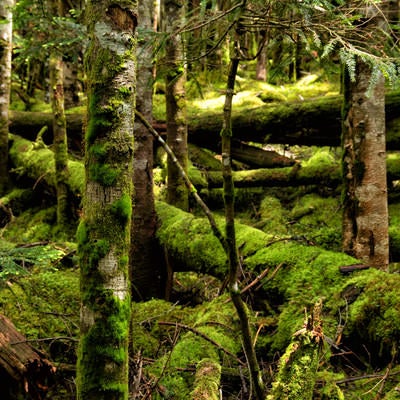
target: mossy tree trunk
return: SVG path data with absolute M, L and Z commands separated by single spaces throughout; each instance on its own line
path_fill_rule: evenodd
M 8 117 L 10 97 L 11 79 L 11 67 L 12 45 L 12 9 L 14 2 L 13 0 L 3 0 L 0 4 L 0 195 L 4 193 L 8 182 L 8 129 L 9 121 Z
M 162 258 L 155 236 L 156 225 L 157 221 L 154 202 L 153 183 L 153 137 L 146 127 L 141 123 L 135 123 L 134 132 L 135 140 L 134 163 L 134 179 L 133 216 L 131 234 L 131 255 L 130 259 L 132 275 L 132 295 L 134 299 L 143 300 L 162 296 Z M 139 39 L 137 52 L 138 56 L 137 63 L 137 100 L 136 107 L 150 122 L 152 118 L 152 104 L 153 60 L 152 47 L 148 44 L 152 40 L 146 32 L 150 32 L 153 26 L 152 19 L 154 12 L 154 0 L 145 0 L 139 3 L 139 25 L 143 32 Z
M 128 399 L 128 345 L 130 318 L 130 294 L 128 264 L 132 208 L 133 129 L 135 101 L 136 51 L 137 1 L 87 1 L 86 17 L 90 42 L 85 55 L 85 67 L 87 76 L 88 118 L 85 139 L 85 154 L 86 186 L 83 205 L 83 215 L 77 233 L 81 283 L 81 337 L 78 351 L 77 380 L 78 398 L 84 400 L 97 399 Z
M 49 65 L 50 73 L 51 102 L 53 114 L 53 135 L 55 168 L 55 172 L 57 199 L 57 224 L 60 229 L 68 223 L 69 215 L 68 211 L 69 207 L 68 200 L 68 153 L 67 140 L 66 119 L 64 109 L 64 63 L 61 55 L 57 50 L 53 50 L 50 56 Z M 64 5 L 63 0 L 49 0 L 48 7 L 53 17 L 62 17 L 64 14 Z
M 188 161 L 186 107 L 185 91 L 186 77 L 186 67 L 184 61 L 183 39 L 176 31 L 185 18 L 185 2 L 182 0 L 163 0 L 163 22 L 168 38 L 166 42 L 166 60 L 165 64 L 166 72 L 166 108 L 167 130 L 167 143 L 175 155 L 183 169 L 187 172 Z M 168 157 L 168 177 L 167 198 L 168 202 L 184 210 L 188 210 L 188 191 L 184 181 L 178 168 L 171 157 Z
M 384 79 L 380 75 L 370 94 L 369 90 L 373 76 L 372 67 L 362 60 L 357 58 L 355 80 L 346 79 L 343 115 L 343 169 L 344 189 L 343 204 L 344 208 L 343 217 L 343 247 L 345 252 L 373 266 L 385 269 L 389 261 L 388 217 L 385 136 L 385 96 Z

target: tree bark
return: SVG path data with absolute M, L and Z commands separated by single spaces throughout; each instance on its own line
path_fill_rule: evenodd
M 54 154 L 57 200 L 57 224 L 60 230 L 67 225 L 70 216 L 69 212 L 68 183 L 68 151 L 67 142 L 66 121 L 64 107 L 64 63 L 61 56 L 53 50 L 49 61 L 51 96 L 51 102 L 53 114 L 53 134 Z M 64 6 L 62 0 L 49 0 L 49 9 L 52 15 L 58 17 L 64 16 Z
M 88 110 L 87 125 L 85 136 L 85 159 L 86 185 L 83 204 L 83 214 L 77 233 L 81 288 L 81 334 L 78 352 L 77 377 L 77 387 L 78 399 L 98 399 L 124 400 L 128 398 L 128 362 L 130 314 L 129 257 L 132 204 L 133 134 L 136 82 L 136 53 L 137 1 L 114 2 L 104 0 L 87 2 L 86 17 L 90 42 L 85 53 L 85 65 L 87 76 Z
M 21 394 L 25 392 L 30 399 L 38 400 L 42 399 L 46 392 L 47 388 L 47 381 L 54 375 L 56 368 L 41 354 L 30 345 L 22 334 L 18 332 L 12 322 L 4 316 L 0 314 L 0 387 L 3 398 L 20 398 Z
M 133 198 L 133 216 L 131 232 L 130 269 L 131 269 L 132 295 L 134 300 L 144 300 L 163 297 L 163 258 L 155 238 L 155 234 L 157 222 L 154 203 L 153 182 L 153 137 L 145 126 L 139 122 L 135 122 L 134 130 L 135 144 L 133 174 L 134 193 Z M 153 26 L 152 19 L 154 12 L 153 0 L 139 1 L 139 25 L 142 29 L 143 36 L 139 38 L 137 53 L 137 99 L 136 108 L 150 121 L 152 120 L 153 58 L 153 48 L 149 44 L 151 39 L 145 31 L 151 31 Z
M 238 280 L 238 274 L 241 266 L 236 241 L 234 201 L 235 194 L 232 173 L 231 140 L 233 135 L 231 118 L 232 110 L 232 101 L 237 71 L 239 64 L 239 56 L 235 50 L 235 54 L 231 57 L 231 61 L 227 81 L 227 86 L 223 114 L 223 124 L 221 132 L 222 144 L 221 154 L 222 158 L 223 193 L 225 217 L 225 233 L 226 237 L 225 244 L 225 249 L 228 260 L 228 289 L 240 321 L 243 348 L 247 361 L 254 395 L 256 399 L 261 400 L 264 398 L 264 386 L 260 369 L 256 355 L 249 321 L 249 317 L 246 306 L 241 296 Z M 239 44 L 235 43 L 234 48 Z
M 186 93 L 185 89 L 186 79 L 186 67 L 184 61 L 184 55 L 183 44 L 181 35 L 175 32 L 183 22 L 185 15 L 185 2 L 181 0 L 164 0 L 164 21 L 165 30 L 168 35 L 166 43 L 166 58 L 165 62 L 166 74 L 166 101 L 167 135 L 167 143 L 175 155 L 183 169 L 187 172 L 188 159 L 188 150 L 187 145 L 188 137 L 186 111 Z M 167 201 L 187 211 L 189 206 L 188 199 L 188 191 L 180 172 L 173 161 L 171 157 L 168 156 Z
M 380 76 L 371 93 L 368 93 L 372 77 L 372 67 L 359 58 L 357 61 L 355 81 L 346 80 L 343 123 L 343 175 L 344 179 L 343 204 L 343 250 L 368 264 L 381 268 L 386 269 L 389 263 L 388 206 L 387 200 L 386 155 L 385 140 L 384 77 Z
M 11 80 L 11 67 L 12 45 L 12 8 L 15 0 L 3 0 L 0 5 L 0 195 L 4 194 L 8 181 L 8 155 L 9 111 Z

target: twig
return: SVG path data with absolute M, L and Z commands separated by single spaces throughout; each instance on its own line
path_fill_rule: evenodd
M 66 336 L 58 336 L 54 337 L 43 338 L 31 339 L 27 339 L 10 343 L 10 345 L 15 345 L 32 342 L 54 341 L 59 340 L 69 340 L 74 342 L 78 342 L 79 340 L 75 338 Z
M 259 282 L 267 275 L 269 271 L 269 267 L 268 267 L 260 274 L 249 284 L 241 290 L 241 294 L 243 294 L 254 286 Z
M 214 235 L 216 236 L 226 251 L 226 241 L 222 233 L 218 227 L 214 218 L 211 211 L 201 198 L 196 189 L 192 183 L 171 149 L 149 122 L 138 110 L 135 110 L 135 114 L 143 125 L 147 128 L 150 133 L 157 139 L 165 150 L 179 170 L 189 191 L 192 195 L 207 217 Z
M 187 325 L 175 322 L 158 321 L 159 326 L 160 325 L 169 326 L 176 326 L 189 331 L 200 337 L 204 339 L 218 348 L 228 355 L 234 358 L 237 362 L 243 366 L 247 364 L 242 361 L 234 354 L 228 350 L 223 347 L 218 343 L 203 333 Z

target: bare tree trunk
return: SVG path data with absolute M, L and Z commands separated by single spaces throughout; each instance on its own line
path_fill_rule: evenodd
M 10 98 L 11 78 L 11 66 L 12 44 L 12 9 L 14 2 L 13 0 L 3 0 L 0 4 L 0 82 L 0 195 L 4 193 L 8 182 L 8 135 L 9 131 L 8 127 L 9 123 L 8 116 Z
M 62 55 L 53 50 L 50 56 L 49 66 L 50 71 L 51 102 L 53 114 L 53 140 L 54 148 L 56 188 L 57 194 L 57 224 L 59 228 L 66 226 L 69 220 L 68 187 L 68 153 L 67 140 L 66 119 L 64 109 L 64 76 L 63 72 L 64 66 Z M 49 0 L 49 9 L 53 16 L 60 17 L 64 16 L 64 7 L 63 0 Z
M 228 277 L 228 285 L 231 298 L 234 305 L 240 321 L 243 347 L 249 367 L 250 379 L 252 384 L 254 395 L 257 400 L 262 400 L 264 397 L 264 387 L 261 373 L 254 348 L 249 321 L 248 311 L 246 305 L 241 297 L 241 292 L 238 283 L 238 276 L 240 268 L 240 263 L 236 240 L 234 205 L 234 187 L 232 173 L 231 143 L 232 135 L 232 122 L 231 118 L 232 110 L 232 101 L 239 60 L 238 55 L 234 54 L 232 58 L 227 83 L 227 89 L 225 99 L 223 125 L 221 132 L 222 144 L 222 163 L 223 185 L 223 194 L 225 209 L 225 223 L 226 241 L 225 250 L 227 255 L 229 268 Z
M 357 59 L 356 78 L 354 82 L 347 80 L 345 87 L 345 92 L 343 128 L 343 174 L 344 182 L 343 247 L 345 252 L 371 265 L 386 269 L 389 259 L 388 217 L 386 167 L 385 135 L 384 78 L 380 76 L 371 93 L 367 93 L 371 83 L 372 73 L 371 67 L 361 60 Z
M 169 35 L 166 46 L 166 106 L 167 128 L 167 142 L 184 170 L 187 171 L 188 159 L 187 139 L 186 102 L 185 96 L 186 72 L 186 67 L 184 63 L 184 55 L 182 37 L 174 32 L 183 20 L 185 15 L 185 2 L 181 0 L 164 0 L 164 19 L 166 31 Z M 188 192 L 183 179 L 178 168 L 170 157 L 168 157 L 168 179 L 167 198 L 168 202 L 184 210 L 188 210 Z
M 143 300 L 162 296 L 162 286 L 163 264 L 155 234 L 157 221 L 154 202 L 153 183 L 153 137 L 146 127 L 141 123 L 135 123 L 134 129 L 135 143 L 133 180 L 134 184 L 133 209 L 133 216 L 131 234 L 131 248 L 130 261 L 131 265 L 132 297 L 137 300 Z M 148 45 L 152 38 L 146 36 L 146 31 L 151 31 L 153 27 L 152 20 L 154 13 L 154 0 L 146 0 L 139 3 L 139 25 L 142 29 L 143 36 L 139 38 L 137 53 L 137 100 L 136 109 L 143 114 L 148 121 L 152 121 L 152 96 L 153 83 L 152 47 Z
M 137 1 L 114 2 L 107 0 L 96 1 L 89 0 L 86 7 L 86 17 L 90 42 L 85 55 L 85 66 L 87 75 L 88 117 L 85 139 L 85 154 L 86 188 L 84 196 L 83 216 L 77 232 L 81 285 L 81 337 L 78 351 L 77 380 L 78 400 L 126 400 L 128 396 L 128 360 L 130 315 L 129 258 L 132 203 L 133 130 L 136 83 L 136 53 Z
M 265 82 L 267 78 L 267 55 L 266 53 L 267 51 L 265 46 L 260 52 L 257 58 L 256 71 L 256 80 Z

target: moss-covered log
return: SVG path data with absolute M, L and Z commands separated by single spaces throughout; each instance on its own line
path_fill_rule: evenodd
M 54 154 L 50 147 L 47 147 L 42 141 L 32 142 L 13 134 L 10 138 L 10 145 L 9 154 L 10 160 L 13 166 L 13 172 L 18 175 L 27 177 L 33 180 L 37 183 L 44 181 L 50 187 L 55 188 L 56 183 L 55 178 L 55 165 Z M 80 199 L 84 189 L 84 167 L 82 162 L 77 160 L 68 160 L 69 175 L 67 184 L 71 192 Z
M 227 272 L 227 259 L 221 244 L 213 234 L 206 219 L 179 210 L 163 202 L 156 202 L 156 210 L 160 220 L 160 224 L 157 235 L 161 243 L 173 258 L 175 271 L 194 271 L 209 274 L 224 279 Z M 315 256 L 325 258 L 329 261 L 331 267 L 336 266 L 336 276 L 340 278 L 339 266 L 355 264 L 356 260 L 340 253 L 330 252 L 314 246 L 306 246 L 295 242 L 285 241 L 276 242 L 274 237 L 259 230 L 243 224 L 236 224 L 237 230 L 237 243 L 244 266 L 257 275 L 267 268 L 274 268 L 281 262 L 287 263 L 284 255 L 271 263 L 268 254 L 273 253 L 285 243 L 289 250 L 289 254 L 299 253 L 297 263 L 303 263 L 302 257 L 309 258 L 309 249 L 313 249 Z M 222 229 L 224 223 L 222 219 L 216 220 Z
M 18 135 L 31 140 L 34 140 L 41 129 L 45 126 L 49 129 L 44 136 L 45 143 L 51 143 L 53 135 L 53 124 L 52 126 L 53 116 L 51 113 L 41 112 L 36 112 L 16 111 L 14 110 L 9 112 L 9 116 L 10 124 L 9 129 L 11 133 Z M 83 127 L 84 115 L 80 113 L 74 113 L 72 114 L 66 114 L 67 134 L 69 138 L 76 138 L 79 143 L 81 141 L 83 133 Z
M 200 361 L 197 366 L 196 371 L 194 384 L 194 388 L 191 394 L 191 398 L 194 400 L 220 400 L 220 395 L 219 390 L 221 375 L 221 365 L 213 360 L 205 358 Z
M 318 99 L 313 99 L 295 103 L 288 103 L 277 105 L 269 105 L 243 110 L 233 110 L 232 123 L 235 137 L 241 140 L 259 143 L 326 146 L 339 146 L 341 134 L 341 112 L 342 96 L 332 96 Z M 211 112 L 194 115 L 188 115 L 189 142 L 212 150 L 220 140 L 221 117 L 219 109 Z M 44 125 L 49 126 L 49 134 L 51 134 L 51 114 L 14 111 L 10 111 L 9 115 L 10 121 L 10 132 L 33 139 Z M 386 116 L 387 150 L 400 150 L 400 92 L 394 92 L 386 94 Z M 83 115 L 79 114 L 67 114 L 67 128 L 69 139 L 74 138 L 79 143 L 82 136 Z M 162 126 L 159 124 L 155 124 L 155 128 Z
M 312 400 L 316 378 L 316 373 L 318 368 L 320 352 L 323 344 L 323 335 L 320 317 L 321 311 L 321 302 L 318 302 L 314 308 L 313 314 L 307 317 L 303 328 L 294 333 L 290 344 L 280 359 L 279 366 L 279 370 L 273 383 L 271 393 L 267 396 L 267 400 L 278 400 L 282 399 L 291 400 Z

